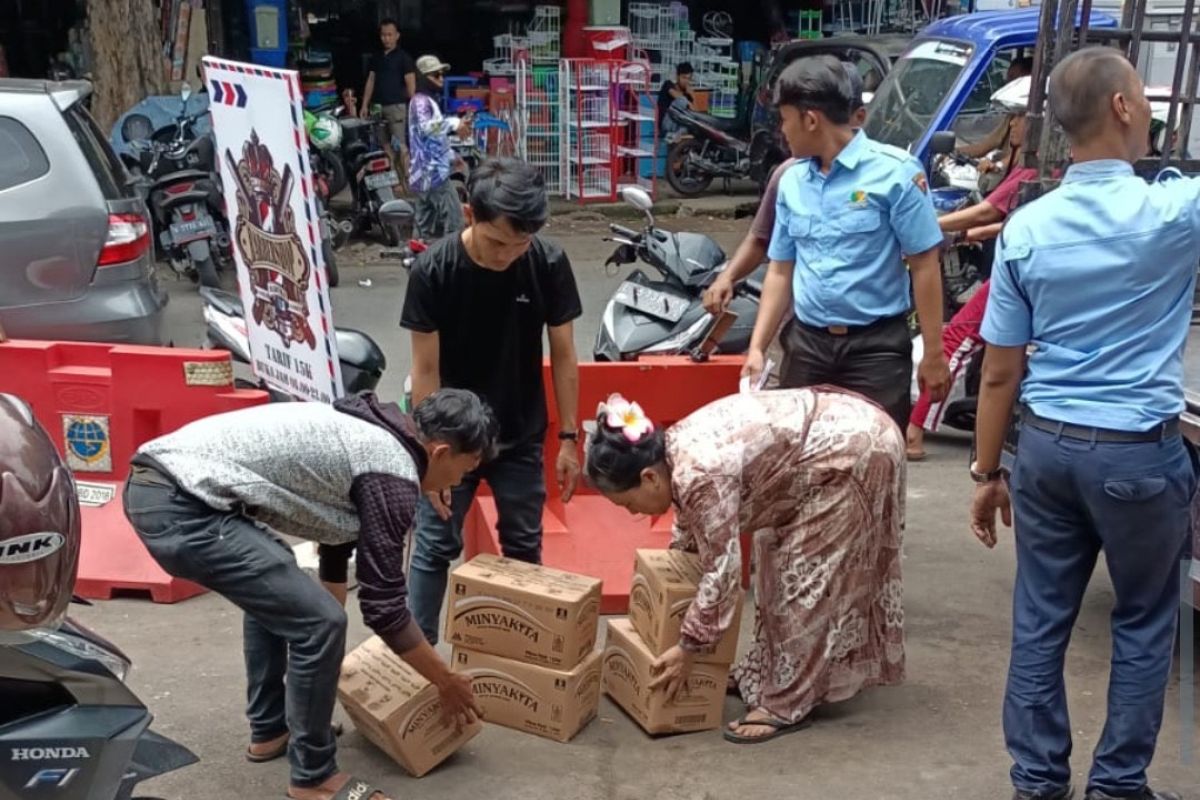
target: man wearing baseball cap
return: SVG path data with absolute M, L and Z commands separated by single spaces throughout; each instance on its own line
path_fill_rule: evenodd
M 444 116 L 435 98 L 442 94 L 445 73 L 451 68 L 434 55 L 423 55 L 415 62 L 419 75 L 416 93 L 410 103 L 408 119 L 410 160 L 409 187 L 415 197 L 415 219 L 418 237 L 428 242 L 459 231 L 465 226 L 460 199 L 450 177 L 456 156 L 450 144 L 450 135 L 468 136 L 470 132 L 469 124 L 456 118 Z

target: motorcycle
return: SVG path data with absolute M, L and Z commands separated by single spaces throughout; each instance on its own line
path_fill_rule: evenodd
M 81 537 L 79 505 L 75 485 L 45 430 L 38 425 L 29 406 L 17 396 L 0 395 L 6 453 L 3 480 L 6 527 L 0 537 L 5 558 L 0 559 L 0 742 L 4 756 L 0 761 L 0 798 L 59 798 L 63 800 L 130 800 L 138 783 L 199 761 L 192 751 L 151 731 L 152 714 L 124 682 L 132 661 L 119 648 L 66 615 L 76 568 Z M 28 487 L 43 487 L 31 496 Z
M 359 120 L 346 118 L 341 123 L 344 134 L 342 155 L 347 171 L 355 209 L 354 229 L 360 232 L 368 230 L 373 226 L 379 227 L 388 246 L 394 247 L 400 244 L 388 226 L 381 224 L 380 211 L 385 204 L 396 199 L 395 189 L 400 183 L 400 179 L 386 153 L 378 143 L 379 130 L 385 124 L 380 120 Z
M 200 290 L 206 327 L 206 337 L 203 349 L 220 349 L 228 351 L 234 360 L 243 364 L 251 364 L 250 348 L 241 298 L 231 293 L 206 287 Z M 376 389 L 386 367 L 386 357 L 376 342 L 365 333 L 353 329 L 335 328 L 335 338 L 344 389 L 349 394 Z M 260 388 L 267 391 L 273 402 L 290 402 L 292 397 L 268 387 L 265 382 L 255 382 L 238 379 L 234 383 L 243 388 Z
M 218 270 L 232 267 L 232 251 L 221 182 L 216 170 L 215 145 L 211 135 L 196 136 L 193 125 L 203 114 L 187 114 L 187 102 L 191 94 L 190 87 L 185 83 L 181 92 L 182 108 L 175 124 L 156 131 L 147 139 L 126 135 L 134 154 L 124 156 L 126 166 L 140 177 L 139 183 L 148 203 L 161 251 L 177 274 L 193 277 L 203 286 L 219 286 Z M 146 128 L 149 123 L 138 115 L 132 115 L 125 122 L 126 133 Z
M 693 197 L 705 191 L 716 177 L 723 178 L 727 192 L 732 179 L 749 179 L 752 175 L 751 147 L 749 137 L 750 129 L 747 120 L 720 118 L 678 107 L 672 106 L 668 113 L 686 134 L 669 148 L 666 160 L 666 177 L 672 188 L 682 196 Z
M 672 233 L 656 228 L 650 196 L 638 187 L 625 186 L 620 193 L 623 200 L 644 213 L 648 222 L 641 233 L 616 224 L 609 225 L 614 236 L 604 238 L 619 245 L 606 263 L 618 266 L 640 260 L 658 272 L 662 279 L 653 279 L 637 268 L 618 287 L 605 307 L 593 350 L 594 361 L 632 361 L 642 354 L 666 355 L 686 353 L 701 361 L 711 353 L 744 353 L 748 348 L 758 310 L 766 264 L 740 284 L 727 312 L 719 317 L 709 314 L 702 305 L 702 294 L 717 276 L 727 257 L 718 245 L 706 235 L 688 232 Z

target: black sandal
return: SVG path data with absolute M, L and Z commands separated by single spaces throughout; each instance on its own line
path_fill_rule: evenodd
M 789 723 L 775 718 L 757 719 L 749 719 L 749 712 L 737 721 L 737 726 L 760 726 L 772 728 L 772 732 L 763 735 L 753 736 L 740 735 L 727 727 L 723 730 L 723 736 L 726 741 L 737 744 L 752 744 L 765 742 L 806 728 L 811 724 L 811 720 L 807 717 L 797 722 Z
M 264 753 L 254 754 L 248 747 L 245 756 L 247 761 L 251 763 L 259 764 L 273 761 L 286 755 L 290 739 L 290 735 L 283 739 L 281 744 L 275 749 Z M 335 737 L 340 737 L 344 731 L 343 725 L 339 722 L 332 723 L 331 729 Z
M 352 775 L 338 791 L 334 793 L 330 800 L 368 800 L 378 794 L 388 797 L 386 793 L 374 786 L 369 782 Z M 287 798 L 292 798 L 290 789 Z

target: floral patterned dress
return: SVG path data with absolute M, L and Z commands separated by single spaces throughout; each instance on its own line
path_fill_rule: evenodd
M 904 677 L 903 617 L 900 554 L 905 495 L 905 444 L 903 435 L 883 410 L 861 397 L 829 386 L 734 395 L 717 401 L 692 414 L 666 432 L 667 454 L 678 511 L 672 546 L 699 552 L 705 571 L 697 597 L 684 618 L 681 645 L 688 650 L 703 650 L 714 645 L 732 622 L 742 571 L 741 532 L 753 532 L 757 613 L 753 644 L 732 672 L 747 707 L 762 708 L 788 723 L 802 720 L 816 705 L 848 699 L 867 687 L 900 683 Z

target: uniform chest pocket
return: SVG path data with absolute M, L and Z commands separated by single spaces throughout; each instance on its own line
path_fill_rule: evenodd
M 864 209 L 846 212 L 838 215 L 833 220 L 837 228 L 843 233 L 868 233 L 878 230 L 882 224 L 880 212 L 873 209 Z
M 804 215 L 793 215 L 788 219 L 787 228 L 789 235 L 793 238 L 804 238 L 809 236 L 813 233 L 814 225 L 812 216 Z

